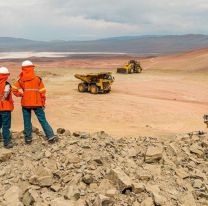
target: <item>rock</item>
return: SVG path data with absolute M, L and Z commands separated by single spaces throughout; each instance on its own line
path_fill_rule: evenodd
M 12 151 L 7 149 L 1 148 L 0 151 L 0 162 L 2 162 L 6 161 L 10 159 L 13 153 Z
M 91 183 L 90 185 L 90 189 L 93 191 L 96 191 L 98 187 L 99 186 L 95 183 Z
M 80 155 L 74 154 L 70 154 L 66 159 L 66 164 L 71 164 L 71 163 L 75 164 L 80 162 L 81 160 L 79 156 Z
M 149 172 L 151 171 L 145 170 L 142 168 L 137 168 L 136 175 L 137 173 L 137 178 L 142 181 L 148 181 L 152 179 L 153 177 L 151 173 Z
M 119 192 L 115 189 L 111 189 L 107 190 L 105 195 L 109 197 L 113 197 L 112 198 L 116 196 L 118 193 Z
M 0 171 L 0 177 L 4 176 L 6 173 L 5 169 L 1 170 Z
M 81 132 L 75 132 L 74 131 L 73 136 L 78 137 L 82 139 L 85 139 L 90 138 L 90 134 L 89 133 Z
M 42 152 L 37 152 L 33 154 L 32 159 L 33 157 L 33 160 L 37 161 L 42 159 L 44 156 L 44 152 L 40 151 Z
M 41 202 L 41 200 L 39 195 L 36 189 L 39 189 L 37 188 L 32 188 L 28 190 L 29 194 L 30 195 L 32 200 L 33 200 L 35 201 L 33 202 L 37 204 Z
M 116 190 L 116 189 L 112 184 L 110 180 L 106 179 L 102 179 L 100 182 L 99 186 L 97 190 L 98 192 L 103 194 L 107 193 L 108 190 Z
M 48 187 L 52 185 L 53 184 L 53 180 L 52 176 L 41 176 L 43 177 L 38 177 L 38 182 L 39 186 L 44 187 Z
M 204 152 L 202 146 L 201 148 L 198 144 L 194 143 L 196 144 L 191 145 L 190 150 L 190 152 L 195 154 L 199 157 L 203 157 L 204 156 Z
M 143 183 L 133 183 L 133 192 L 137 194 L 141 193 L 145 191 L 145 187 Z
M 61 197 L 62 198 L 57 198 L 52 201 L 51 200 L 50 206 L 79 206 L 73 201 L 69 200 L 65 200 L 65 199 Z
M 189 175 L 183 168 L 177 168 L 179 169 L 175 169 L 176 174 L 183 179 L 184 179 L 190 176 Z
M 196 203 L 194 198 L 191 192 L 187 192 L 186 194 L 182 196 L 182 200 L 183 206 L 196 206 Z
M 136 157 L 138 155 L 138 151 L 134 148 L 132 148 L 128 150 L 128 155 L 131 159 L 131 157 Z
M 80 132 L 73 132 L 73 136 L 76 137 L 80 137 Z
M 158 185 L 149 185 L 145 186 L 147 192 L 149 192 L 152 196 L 152 198 L 155 204 L 158 205 L 166 205 L 166 198 L 161 195 L 160 193 L 160 189 Z
M 48 158 L 52 156 L 50 155 L 52 155 L 50 151 L 46 150 L 48 151 L 45 151 L 45 157 Z
M 80 193 L 78 189 L 76 189 L 78 188 L 72 185 L 69 185 L 66 190 L 66 193 L 64 197 L 67 199 L 72 200 L 78 200 L 80 197 Z
M 58 183 L 55 184 L 54 183 L 51 187 L 51 190 L 55 192 L 56 192 L 60 191 L 61 187 L 62 186 Z
M 139 202 L 137 201 L 135 201 L 132 206 L 141 206 Z
M 41 187 L 48 187 L 52 185 L 53 183 L 53 177 L 51 173 L 49 171 L 42 167 L 38 167 L 36 173 L 36 175 L 32 176 L 29 181 L 31 184 L 38 185 Z
M 93 177 L 90 175 L 89 174 L 85 175 L 82 179 L 82 180 L 85 184 L 90 185 L 92 182 L 93 184 Z
M 143 202 L 142 200 L 141 206 L 154 206 L 154 203 L 151 197 L 146 198 Z
M 20 201 L 22 196 L 22 192 L 20 188 L 16 186 L 13 186 L 9 188 L 4 195 L 4 198 L 6 206 L 23 206 L 23 205 Z
M 147 151 L 145 157 L 145 162 L 148 163 L 153 163 L 158 161 L 162 159 L 162 156 L 163 150 L 162 146 L 149 146 L 147 149 Z
M 57 130 L 57 134 L 61 134 L 61 135 L 65 133 L 66 130 L 63 128 L 58 128 Z
M 66 183 L 70 182 L 72 179 L 72 175 L 70 173 L 68 176 L 67 174 L 64 178 L 63 176 L 63 182 Z
M 80 138 L 85 139 L 86 139 L 90 138 L 90 134 L 88 133 L 83 132 L 81 133 L 80 134 Z
M 126 190 L 131 190 L 132 192 L 132 182 L 129 176 L 126 175 L 121 168 L 118 167 L 114 169 L 111 169 L 109 175 L 108 173 L 108 178 L 113 182 L 120 191 L 120 192 L 125 193 Z
M 24 205 L 25 206 L 29 206 L 33 205 L 33 204 L 35 201 L 33 197 L 29 191 L 26 191 L 23 196 L 22 201 L 22 202 Z
M 36 134 L 39 134 L 39 129 L 33 126 L 32 127 L 32 132 Z
M 113 206 L 114 202 L 111 198 L 100 194 L 96 197 L 95 202 L 93 205 L 94 206 Z
M 193 187 L 199 189 L 203 186 L 203 183 L 200 179 L 196 179 L 193 184 Z
M 71 136 L 71 134 L 70 130 L 66 130 L 64 134 L 64 135 L 68 137 L 69 136 Z

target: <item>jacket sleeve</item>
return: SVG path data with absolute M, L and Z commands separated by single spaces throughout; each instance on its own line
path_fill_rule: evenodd
M 15 96 L 20 97 L 24 96 L 23 95 L 23 92 L 19 91 L 22 89 L 19 82 L 18 81 L 14 83 L 12 87 L 12 92 Z
M 43 105 L 44 106 L 45 106 L 46 98 L 46 90 L 43 82 L 41 79 L 41 82 L 39 86 L 39 92 L 40 92 Z

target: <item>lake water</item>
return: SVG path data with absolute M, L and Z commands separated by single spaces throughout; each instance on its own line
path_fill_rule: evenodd
M 10 59 L 21 58 L 38 57 L 46 57 L 51 58 L 66 57 L 76 55 L 123 55 L 126 53 L 120 53 L 102 52 L 0 52 L 0 59 Z

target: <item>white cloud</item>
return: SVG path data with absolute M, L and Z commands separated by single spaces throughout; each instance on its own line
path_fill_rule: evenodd
M 208 17 L 208 0 L 176 0 L 172 1 L 168 0 L 96 0 L 18 0 L 0 0 L 0 36 L 15 36 L 27 38 L 43 40 L 62 39 L 89 39 L 102 38 L 112 36 L 131 35 L 154 34 L 173 34 L 196 33 L 208 33 L 207 21 Z

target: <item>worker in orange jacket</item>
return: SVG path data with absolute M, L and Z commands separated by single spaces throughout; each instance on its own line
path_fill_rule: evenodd
M 11 135 L 10 131 L 11 125 L 11 113 L 13 110 L 13 102 L 12 98 L 11 87 L 9 83 L 7 81 L 10 74 L 8 69 L 5 67 L 0 67 L 0 128 L 2 129 L 2 133 L 4 145 L 4 147 L 8 149 L 13 147 L 13 145 L 11 142 Z
M 47 121 L 45 116 L 44 107 L 45 109 L 46 91 L 43 82 L 41 78 L 35 75 L 34 67 L 35 69 L 35 67 L 31 61 L 25 60 L 27 61 L 22 62 L 22 72 L 20 73 L 20 77 L 18 81 L 12 86 L 12 90 L 14 95 L 22 98 L 21 100 L 22 108 L 24 123 L 25 143 L 29 145 L 32 141 L 32 132 L 31 113 L 33 110 L 37 117 L 42 127 L 49 142 L 53 142 L 55 141 L 57 137 L 54 133 L 51 127 Z

